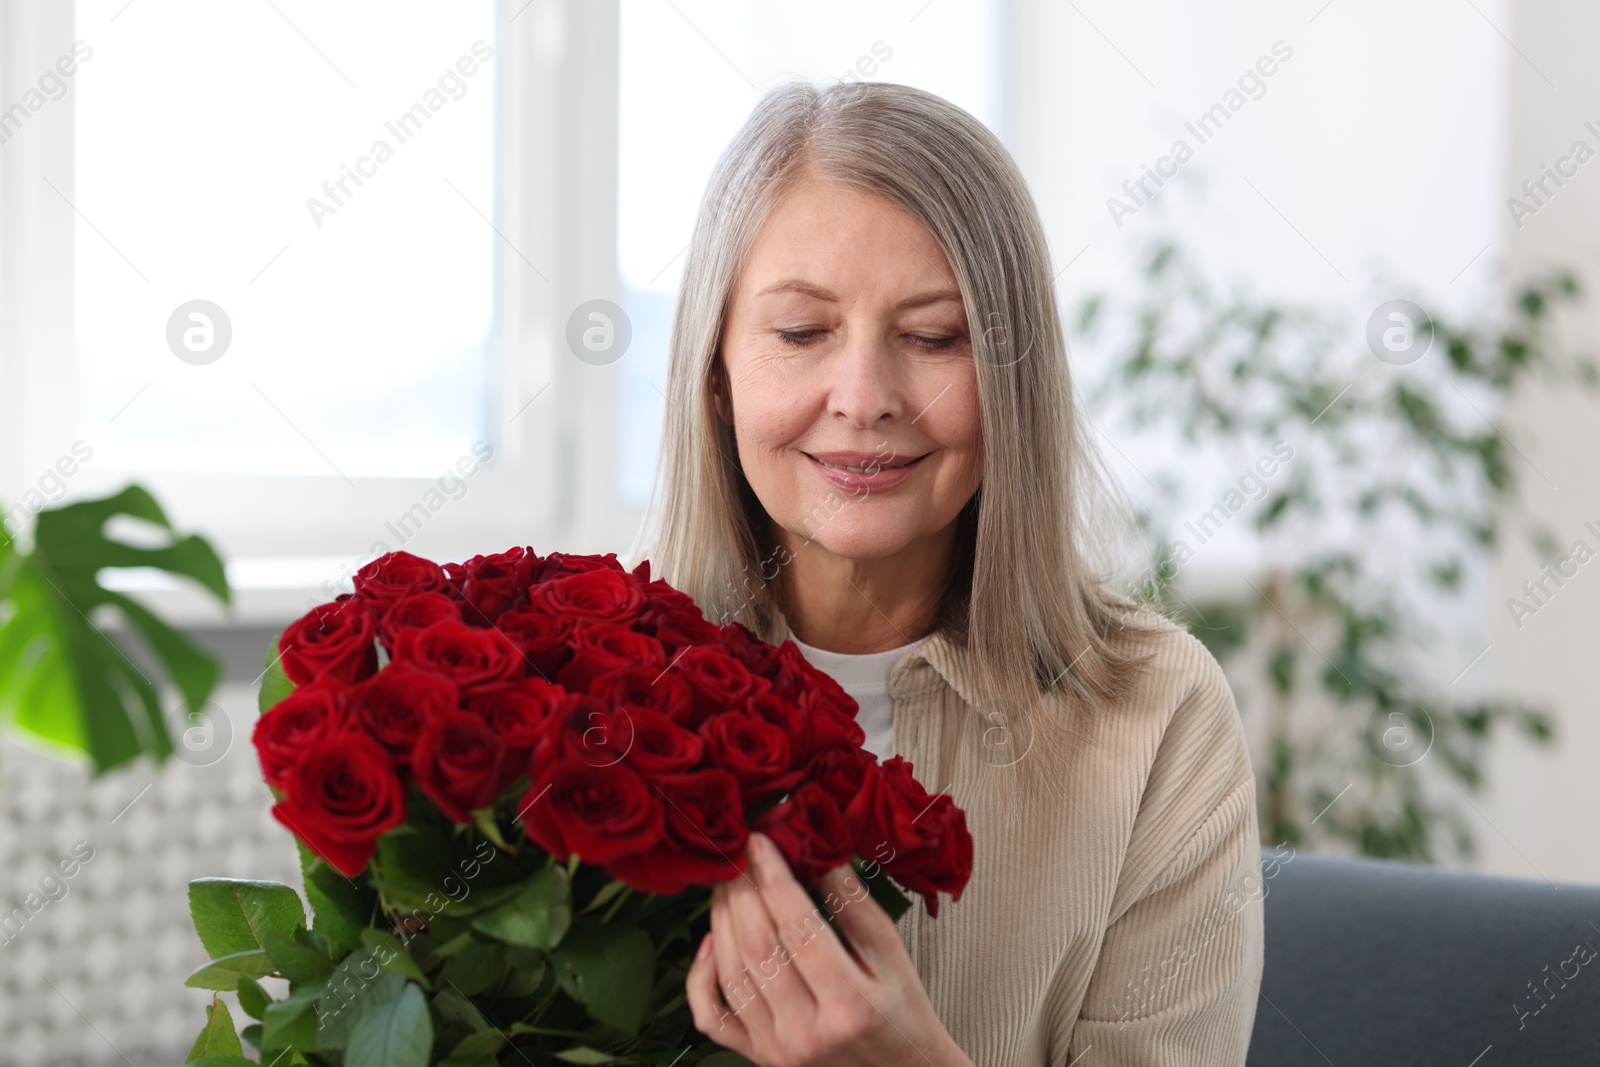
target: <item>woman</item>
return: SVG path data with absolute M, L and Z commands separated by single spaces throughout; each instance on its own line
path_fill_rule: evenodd
M 879 670 L 887 700 L 856 677 L 870 743 L 906 757 L 920 782 L 963 807 L 975 847 L 972 881 L 932 919 L 918 905 L 893 922 L 843 866 L 821 887 L 839 900 L 839 937 L 803 935 L 813 904 L 759 834 L 750 841 L 751 876 L 720 884 L 687 993 L 699 1030 L 758 1064 L 1216 1065 L 1244 1063 L 1262 964 L 1261 861 L 1251 766 L 1233 696 L 1215 659 L 1184 629 L 1112 589 L 1113 534 L 1128 527 L 1075 408 L 1046 245 L 1032 200 L 1008 152 L 975 118 L 930 93 L 890 84 L 786 85 L 765 96 L 712 173 L 688 255 L 672 341 L 662 463 L 645 533 L 654 569 L 721 621 L 739 620 L 774 643 L 791 638 L 835 667 L 863 663 Z

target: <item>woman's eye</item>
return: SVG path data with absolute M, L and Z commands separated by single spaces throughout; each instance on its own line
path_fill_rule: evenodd
M 778 330 L 777 334 L 784 343 L 796 347 L 802 347 L 808 344 L 815 335 L 821 331 L 814 329 L 805 329 L 801 330 Z
M 951 348 L 957 340 L 956 336 L 942 337 L 926 337 L 919 335 L 909 335 L 911 340 L 920 347 L 929 350 L 942 350 Z

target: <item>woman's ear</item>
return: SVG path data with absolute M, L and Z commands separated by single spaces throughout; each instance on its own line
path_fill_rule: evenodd
M 720 420 L 731 427 L 733 423 L 733 413 L 724 369 L 719 355 L 712 368 L 711 387 L 715 409 Z

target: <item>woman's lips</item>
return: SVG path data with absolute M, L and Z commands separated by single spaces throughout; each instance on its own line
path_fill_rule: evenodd
M 887 459 L 874 455 L 864 457 L 850 456 L 853 461 L 850 465 L 867 468 L 861 471 L 849 470 L 845 465 L 825 461 L 808 453 L 803 453 L 825 481 L 836 488 L 851 493 L 887 491 L 900 485 L 910 478 L 927 454 L 908 462 L 894 458 Z M 872 471 L 873 466 L 898 462 L 899 466 L 882 466 Z M 822 453 L 831 459 L 836 453 Z

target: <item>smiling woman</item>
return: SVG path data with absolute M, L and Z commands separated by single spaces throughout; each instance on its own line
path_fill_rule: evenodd
M 1129 523 L 1076 409 L 1045 240 L 1031 196 L 1004 146 L 970 114 L 923 90 L 877 82 L 820 89 L 798 82 L 769 92 L 713 169 L 687 256 L 670 350 L 666 433 L 643 540 L 654 569 L 719 621 L 739 621 L 774 643 L 790 638 L 863 679 L 861 716 L 908 761 L 926 788 L 947 792 L 965 811 L 975 850 L 971 883 L 935 922 L 912 910 L 896 921 L 859 894 L 838 914 L 842 937 L 792 941 L 791 926 L 809 903 L 781 864 L 752 851 L 756 876 L 717 887 L 710 931 L 686 984 L 698 1028 L 759 1064 L 1064 1064 L 1094 1048 L 1101 1063 L 1243 1064 L 1263 958 L 1259 896 L 1145 996 L 1155 967 L 1261 875 L 1254 781 L 1234 698 L 1214 658 L 1183 628 L 1120 592 L 1113 578 Z M 881 700 L 881 654 L 898 650 Z M 823 887 L 849 896 L 843 867 Z

